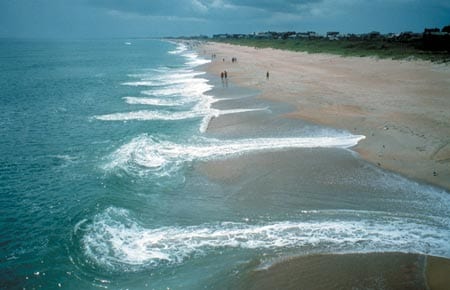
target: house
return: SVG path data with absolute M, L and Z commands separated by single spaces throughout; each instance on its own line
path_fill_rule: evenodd
M 309 35 L 309 39 L 320 38 L 319 34 L 315 33 L 317 32 L 312 31 L 308 31 L 307 34 Z
M 309 37 L 310 37 L 308 32 L 300 32 L 295 35 L 297 39 L 309 39 Z
M 257 33 L 255 36 L 255 38 L 262 39 L 270 39 L 272 38 L 272 34 L 267 32 L 260 32 L 261 33 Z
M 214 37 L 212 38 L 225 39 L 229 38 L 229 35 L 227 34 L 216 34 L 212 36 Z
M 335 32 L 334 31 L 330 32 L 327 32 L 326 38 L 330 40 L 338 40 L 339 38 L 339 32 Z

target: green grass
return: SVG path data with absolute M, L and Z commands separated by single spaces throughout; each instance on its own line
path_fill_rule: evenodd
M 338 40 L 316 39 L 293 40 L 289 39 L 284 40 L 278 39 L 214 39 L 213 42 L 223 42 L 237 45 L 248 46 L 258 48 L 270 48 L 311 53 L 327 53 L 345 56 L 349 56 L 364 57 L 369 56 L 381 58 L 398 59 L 418 59 L 427 60 L 435 62 L 450 62 L 450 53 L 446 52 L 433 52 L 420 50 L 420 41 L 401 42 L 397 41 L 377 40 Z

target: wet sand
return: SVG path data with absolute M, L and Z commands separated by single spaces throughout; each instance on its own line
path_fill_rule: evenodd
M 308 149 L 261 152 L 230 158 L 198 163 L 196 169 L 220 186 L 228 189 L 222 196 L 223 206 L 232 209 L 238 215 L 249 219 L 264 217 L 276 220 L 291 219 L 299 212 L 313 209 L 317 210 L 344 209 L 357 212 L 372 211 L 383 212 L 396 211 L 392 192 L 378 189 L 380 185 L 391 186 L 393 191 L 397 191 L 394 186 L 405 187 L 410 185 L 410 181 L 400 179 L 358 158 L 348 149 Z M 446 259 L 415 254 L 389 253 L 369 253 L 367 254 L 323 254 L 281 259 L 267 262 L 255 261 L 248 263 L 240 276 L 231 283 L 231 289 L 447 289 L 450 284 L 450 260 Z M 260 100 L 247 91 L 236 99 L 216 103 L 214 107 L 224 109 L 233 107 L 262 106 L 270 105 L 271 111 L 219 116 L 211 121 L 207 133 L 221 137 L 278 136 L 293 136 L 303 133 L 295 131 L 312 125 L 299 119 L 280 118 L 279 114 L 288 109 Z M 422 206 L 426 207 L 427 201 L 424 196 L 421 200 L 417 195 L 408 200 L 408 195 L 414 194 L 408 189 L 403 197 L 395 193 L 397 199 L 406 208 L 410 208 L 409 214 L 420 212 L 427 214 Z M 212 94 L 221 97 L 229 97 L 226 92 L 216 89 Z
M 220 80 L 220 72 L 227 70 L 229 81 L 244 87 L 253 88 L 261 91 L 260 98 L 284 102 L 293 105 L 295 111 L 283 115 L 288 118 L 299 118 L 332 127 L 344 129 L 356 134 L 367 136 L 354 149 L 365 159 L 379 167 L 397 172 L 408 177 L 450 189 L 450 66 L 442 64 L 435 64 L 423 61 L 399 61 L 368 58 L 342 57 L 323 54 L 310 54 L 268 49 L 259 49 L 215 43 L 206 43 L 198 50 L 208 55 L 215 53 L 218 57 L 205 69 Z M 231 62 L 232 57 L 238 58 L 236 63 Z M 270 71 L 270 78 L 266 78 L 266 71 Z
M 450 266 L 449 261 L 444 259 L 413 254 L 395 253 L 368 253 L 370 254 L 313 255 L 288 259 L 279 263 L 275 263 L 267 268 L 255 270 L 249 275 L 237 283 L 236 289 L 359 289 L 449 289 L 448 279 L 443 281 L 444 276 L 449 274 Z M 439 268 L 445 272 L 440 275 L 429 270 L 435 268 Z

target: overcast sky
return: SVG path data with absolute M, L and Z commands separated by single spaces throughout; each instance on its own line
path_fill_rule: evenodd
M 147 37 L 172 36 L 226 33 L 250 33 L 264 31 L 314 31 L 322 33 L 329 31 L 334 31 L 360 33 L 373 31 L 388 32 L 414 31 L 421 32 L 426 27 L 442 27 L 450 24 L 450 0 L 0 0 L 0 37 L 86 38 L 109 37 Z

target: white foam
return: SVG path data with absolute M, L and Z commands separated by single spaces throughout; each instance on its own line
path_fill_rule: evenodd
M 146 95 L 155 96 L 172 96 L 195 97 L 199 99 L 204 95 L 204 93 L 213 88 L 213 86 L 209 85 L 207 79 L 197 78 L 191 78 L 188 82 L 169 85 L 162 87 L 154 88 L 150 90 L 147 90 L 140 92 Z
M 140 121 L 157 120 L 164 120 L 168 121 L 188 119 L 196 118 L 201 117 L 195 112 L 190 111 L 182 112 L 171 112 L 159 110 L 158 111 L 144 110 L 140 110 L 138 111 L 108 114 L 95 116 L 94 117 L 95 119 L 105 121 L 125 121 L 136 120 Z
M 199 111 L 203 112 L 204 117 L 198 130 L 202 133 L 206 132 L 210 122 L 213 118 L 218 117 L 223 115 L 236 114 L 242 113 L 253 112 L 270 111 L 269 108 L 265 108 L 243 109 L 234 109 L 222 110 L 214 109 L 210 108 L 210 104 L 214 102 L 215 101 L 206 101 L 206 104 L 200 104 L 201 108 L 199 108 Z
M 267 107 L 263 108 L 259 108 L 239 109 L 231 109 L 223 110 L 211 109 L 212 113 L 211 114 L 215 116 L 219 116 L 232 114 L 236 114 L 250 112 L 251 112 L 270 111 L 271 110 Z
M 134 86 L 161 86 L 177 84 L 183 84 L 190 83 L 195 80 L 195 77 L 205 74 L 204 72 L 196 72 L 191 69 L 163 69 L 159 68 L 161 69 L 152 70 L 147 73 L 143 74 L 138 74 L 128 75 L 132 77 L 141 79 L 138 81 L 125 82 L 121 85 Z
M 187 46 L 182 43 L 178 43 L 176 49 L 168 53 L 173 54 L 179 54 L 186 58 L 186 66 L 182 68 L 176 68 L 162 67 L 155 69 L 151 69 L 141 73 L 128 75 L 129 77 L 138 78 L 138 80 L 125 82 L 122 85 L 151 88 L 141 92 L 142 94 L 150 96 L 150 98 L 132 97 L 124 97 L 123 99 L 129 104 L 134 104 L 158 106 L 180 106 L 188 104 L 194 104 L 190 110 L 181 112 L 139 110 L 139 111 L 113 113 L 109 114 L 93 116 L 94 119 L 105 121 L 121 121 L 138 120 L 142 121 L 153 120 L 177 120 L 197 118 L 203 118 L 199 128 L 201 132 L 205 131 L 211 118 L 223 114 L 227 114 L 253 111 L 256 109 L 250 109 L 219 111 L 210 108 L 215 99 L 205 94 L 205 93 L 213 88 L 206 79 L 198 77 L 206 73 L 194 71 L 193 67 L 209 62 L 209 60 L 202 59 L 196 53 L 189 51 Z
M 208 121 L 211 117 L 216 116 L 230 114 L 234 114 L 248 112 L 263 111 L 268 109 L 265 108 L 259 108 L 255 109 L 236 109 L 219 111 L 211 113 L 209 112 L 205 112 L 202 110 L 196 111 L 198 110 L 175 112 L 173 112 L 158 110 L 159 111 L 143 110 L 129 112 L 117 113 L 101 115 L 94 116 L 95 119 L 105 121 L 126 121 L 135 120 L 139 121 L 162 120 L 170 121 L 179 120 L 198 118 L 204 118 Z M 173 106 L 177 104 L 169 101 L 166 102 L 162 101 L 156 101 L 154 105 L 165 106 Z M 153 101 L 149 100 L 148 103 L 149 104 Z M 207 127 L 207 123 L 205 127 Z
M 187 64 L 193 66 L 197 66 L 209 63 L 212 61 L 205 59 L 201 58 L 195 53 L 191 52 L 189 53 L 185 53 L 182 55 L 186 57 L 187 58 L 188 58 Z
M 189 51 L 187 45 L 182 43 L 177 43 L 177 46 L 175 50 L 169 51 L 169 54 L 176 54 L 181 55 L 187 58 L 188 60 L 187 64 L 191 66 L 197 66 L 208 63 L 211 61 L 209 60 L 201 58 L 200 58 L 198 54 L 192 51 Z
M 142 135 L 134 139 L 117 150 L 109 157 L 110 161 L 103 167 L 107 170 L 111 170 L 119 168 L 128 172 L 139 172 L 139 174 L 153 173 L 167 175 L 177 171 L 180 166 L 184 163 L 196 160 L 205 160 L 226 158 L 226 157 L 260 151 L 271 151 L 289 148 L 314 148 L 323 147 L 348 148 L 357 144 L 365 136 L 355 135 L 345 135 L 334 137 L 303 137 L 281 138 L 266 138 L 223 140 L 200 137 L 194 138 L 184 144 L 180 144 L 157 139 L 146 135 Z
M 129 104 L 139 104 L 159 106 L 179 106 L 191 103 L 197 103 L 188 111 L 184 111 L 178 112 L 141 110 L 137 111 L 116 113 L 101 115 L 97 115 L 92 118 L 104 121 L 121 121 L 138 120 L 142 121 L 155 120 L 177 120 L 197 118 L 204 118 L 200 128 L 201 133 L 205 131 L 211 118 L 223 115 L 259 111 L 265 111 L 269 108 L 258 108 L 240 109 L 220 110 L 211 108 L 211 104 L 215 101 L 213 98 L 203 94 L 212 87 L 204 81 L 194 83 L 189 86 L 171 86 L 167 88 L 147 91 L 141 93 L 157 97 L 149 98 L 127 97 L 122 98 Z
M 352 218 L 323 220 L 311 218 L 301 221 L 285 221 L 255 224 L 228 222 L 190 226 L 174 226 L 151 228 L 145 228 L 131 218 L 127 210 L 109 207 L 106 211 L 96 216 L 83 232 L 82 242 L 86 255 L 98 264 L 116 270 L 127 269 L 136 270 L 147 266 L 155 267 L 161 264 L 182 263 L 186 258 L 198 255 L 204 255 L 217 249 L 230 248 L 261 249 L 295 248 L 300 250 L 336 253 L 347 252 L 375 252 L 392 251 L 421 253 L 450 257 L 450 235 L 439 235 L 439 224 L 424 224 L 419 220 L 391 216 L 365 220 L 364 213 L 355 212 Z
M 176 49 L 168 52 L 170 54 L 180 54 L 184 52 L 188 49 L 186 45 L 182 43 L 177 43 L 177 45 Z
M 190 103 L 191 102 L 187 99 L 180 99 L 164 98 L 166 99 L 158 98 L 153 98 L 137 97 L 133 97 L 130 96 L 122 98 L 129 104 L 143 105 L 162 106 L 178 106 Z

